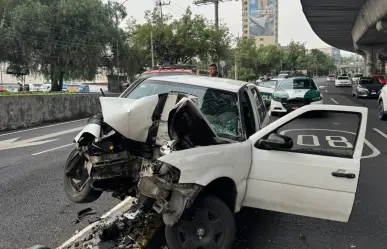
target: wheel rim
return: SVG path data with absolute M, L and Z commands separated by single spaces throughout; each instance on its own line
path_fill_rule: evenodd
M 381 100 L 379 103 L 379 117 L 383 117 L 384 113 L 383 103 Z
M 80 164 L 80 166 L 74 168 L 70 173 L 68 177 L 69 182 L 72 187 L 72 188 L 78 192 L 82 191 L 89 177 L 87 171 L 85 166 L 84 168 L 84 162 L 83 160 Z
M 225 233 L 225 228 L 223 222 L 215 212 L 206 208 L 196 209 L 193 217 L 184 219 L 181 219 L 177 227 L 178 236 L 178 240 L 183 249 L 215 249 L 219 248 L 222 243 L 224 239 Z

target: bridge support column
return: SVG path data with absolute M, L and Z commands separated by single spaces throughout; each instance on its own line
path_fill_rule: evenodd
M 385 49 L 384 48 L 380 46 L 370 45 L 371 46 L 366 46 L 360 45 L 362 46 L 358 46 L 365 54 L 365 58 L 364 56 L 365 62 L 364 75 L 367 76 L 371 76 L 372 74 L 376 74 L 377 70 L 377 65 L 379 56 L 378 56 L 381 51 Z

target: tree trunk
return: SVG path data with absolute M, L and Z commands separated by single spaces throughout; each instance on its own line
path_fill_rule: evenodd
M 51 91 L 58 91 L 58 78 L 56 72 L 56 67 L 55 65 L 51 65 Z
M 60 72 L 58 86 L 58 91 L 62 91 L 63 87 L 64 77 L 64 72 Z

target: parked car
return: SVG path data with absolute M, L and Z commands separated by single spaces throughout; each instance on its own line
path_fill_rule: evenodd
M 313 79 L 305 77 L 296 77 L 287 79 L 281 82 L 274 92 L 271 101 L 270 109 L 272 115 L 279 113 L 283 113 L 284 114 L 297 109 L 305 105 L 314 104 L 322 104 L 323 100 L 323 96 L 319 90 L 326 88 L 323 86 L 317 87 Z
M 327 80 L 327 82 L 335 82 L 335 76 L 333 75 L 328 75 Z
M 382 120 L 387 120 L 387 85 L 383 85 L 385 86 L 381 89 L 379 96 L 378 101 L 378 103 L 379 119 Z
M 335 81 L 335 85 L 336 87 L 343 86 L 351 86 L 352 84 L 352 83 L 349 77 L 347 76 L 339 76 Z
M 360 78 L 363 77 L 363 74 L 359 73 L 355 73 L 352 79 L 352 82 L 356 82 L 359 81 Z
M 381 88 L 382 90 L 383 84 L 378 80 L 380 79 L 369 77 L 361 77 L 359 81 L 354 82 L 352 86 L 352 95 L 356 97 L 357 98 L 377 98 L 379 95 Z
M 385 75 L 381 74 L 376 74 L 371 76 L 374 78 L 380 79 L 378 80 L 383 84 L 387 84 L 387 77 Z
M 46 84 L 42 84 L 39 89 L 39 91 L 44 92 L 50 92 L 51 90 L 51 83 L 44 83 Z
M 194 70 L 192 69 L 183 68 L 179 68 L 177 64 L 176 66 L 172 66 L 170 67 L 166 66 L 162 66 L 158 69 L 151 69 L 144 72 L 140 75 L 139 79 L 154 77 L 161 76 L 169 76 L 174 75 L 172 76 L 183 75 L 195 75 Z
M 257 84 L 260 94 L 265 103 L 266 107 L 270 106 L 272 95 L 275 90 L 281 81 L 277 80 L 267 80 L 269 81 L 264 81 Z
M 39 91 L 42 84 L 29 84 L 29 91 L 31 92 L 35 92 Z
M 90 89 L 88 85 L 80 85 L 78 89 L 78 93 L 86 93 L 90 92 Z

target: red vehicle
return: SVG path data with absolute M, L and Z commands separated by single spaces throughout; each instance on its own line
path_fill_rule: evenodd
M 151 69 L 144 72 L 143 72 L 139 78 L 141 79 L 143 78 L 147 78 L 159 76 L 181 75 L 194 75 L 194 69 L 173 67 L 168 67 L 164 66 L 166 67 L 160 67 L 157 69 Z
M 378 78 L 382 84 L 387 84 L 387 77 L 386 79 L 385 75 L 381 74 L 376 74 L 371 76 L 374 78 Z

